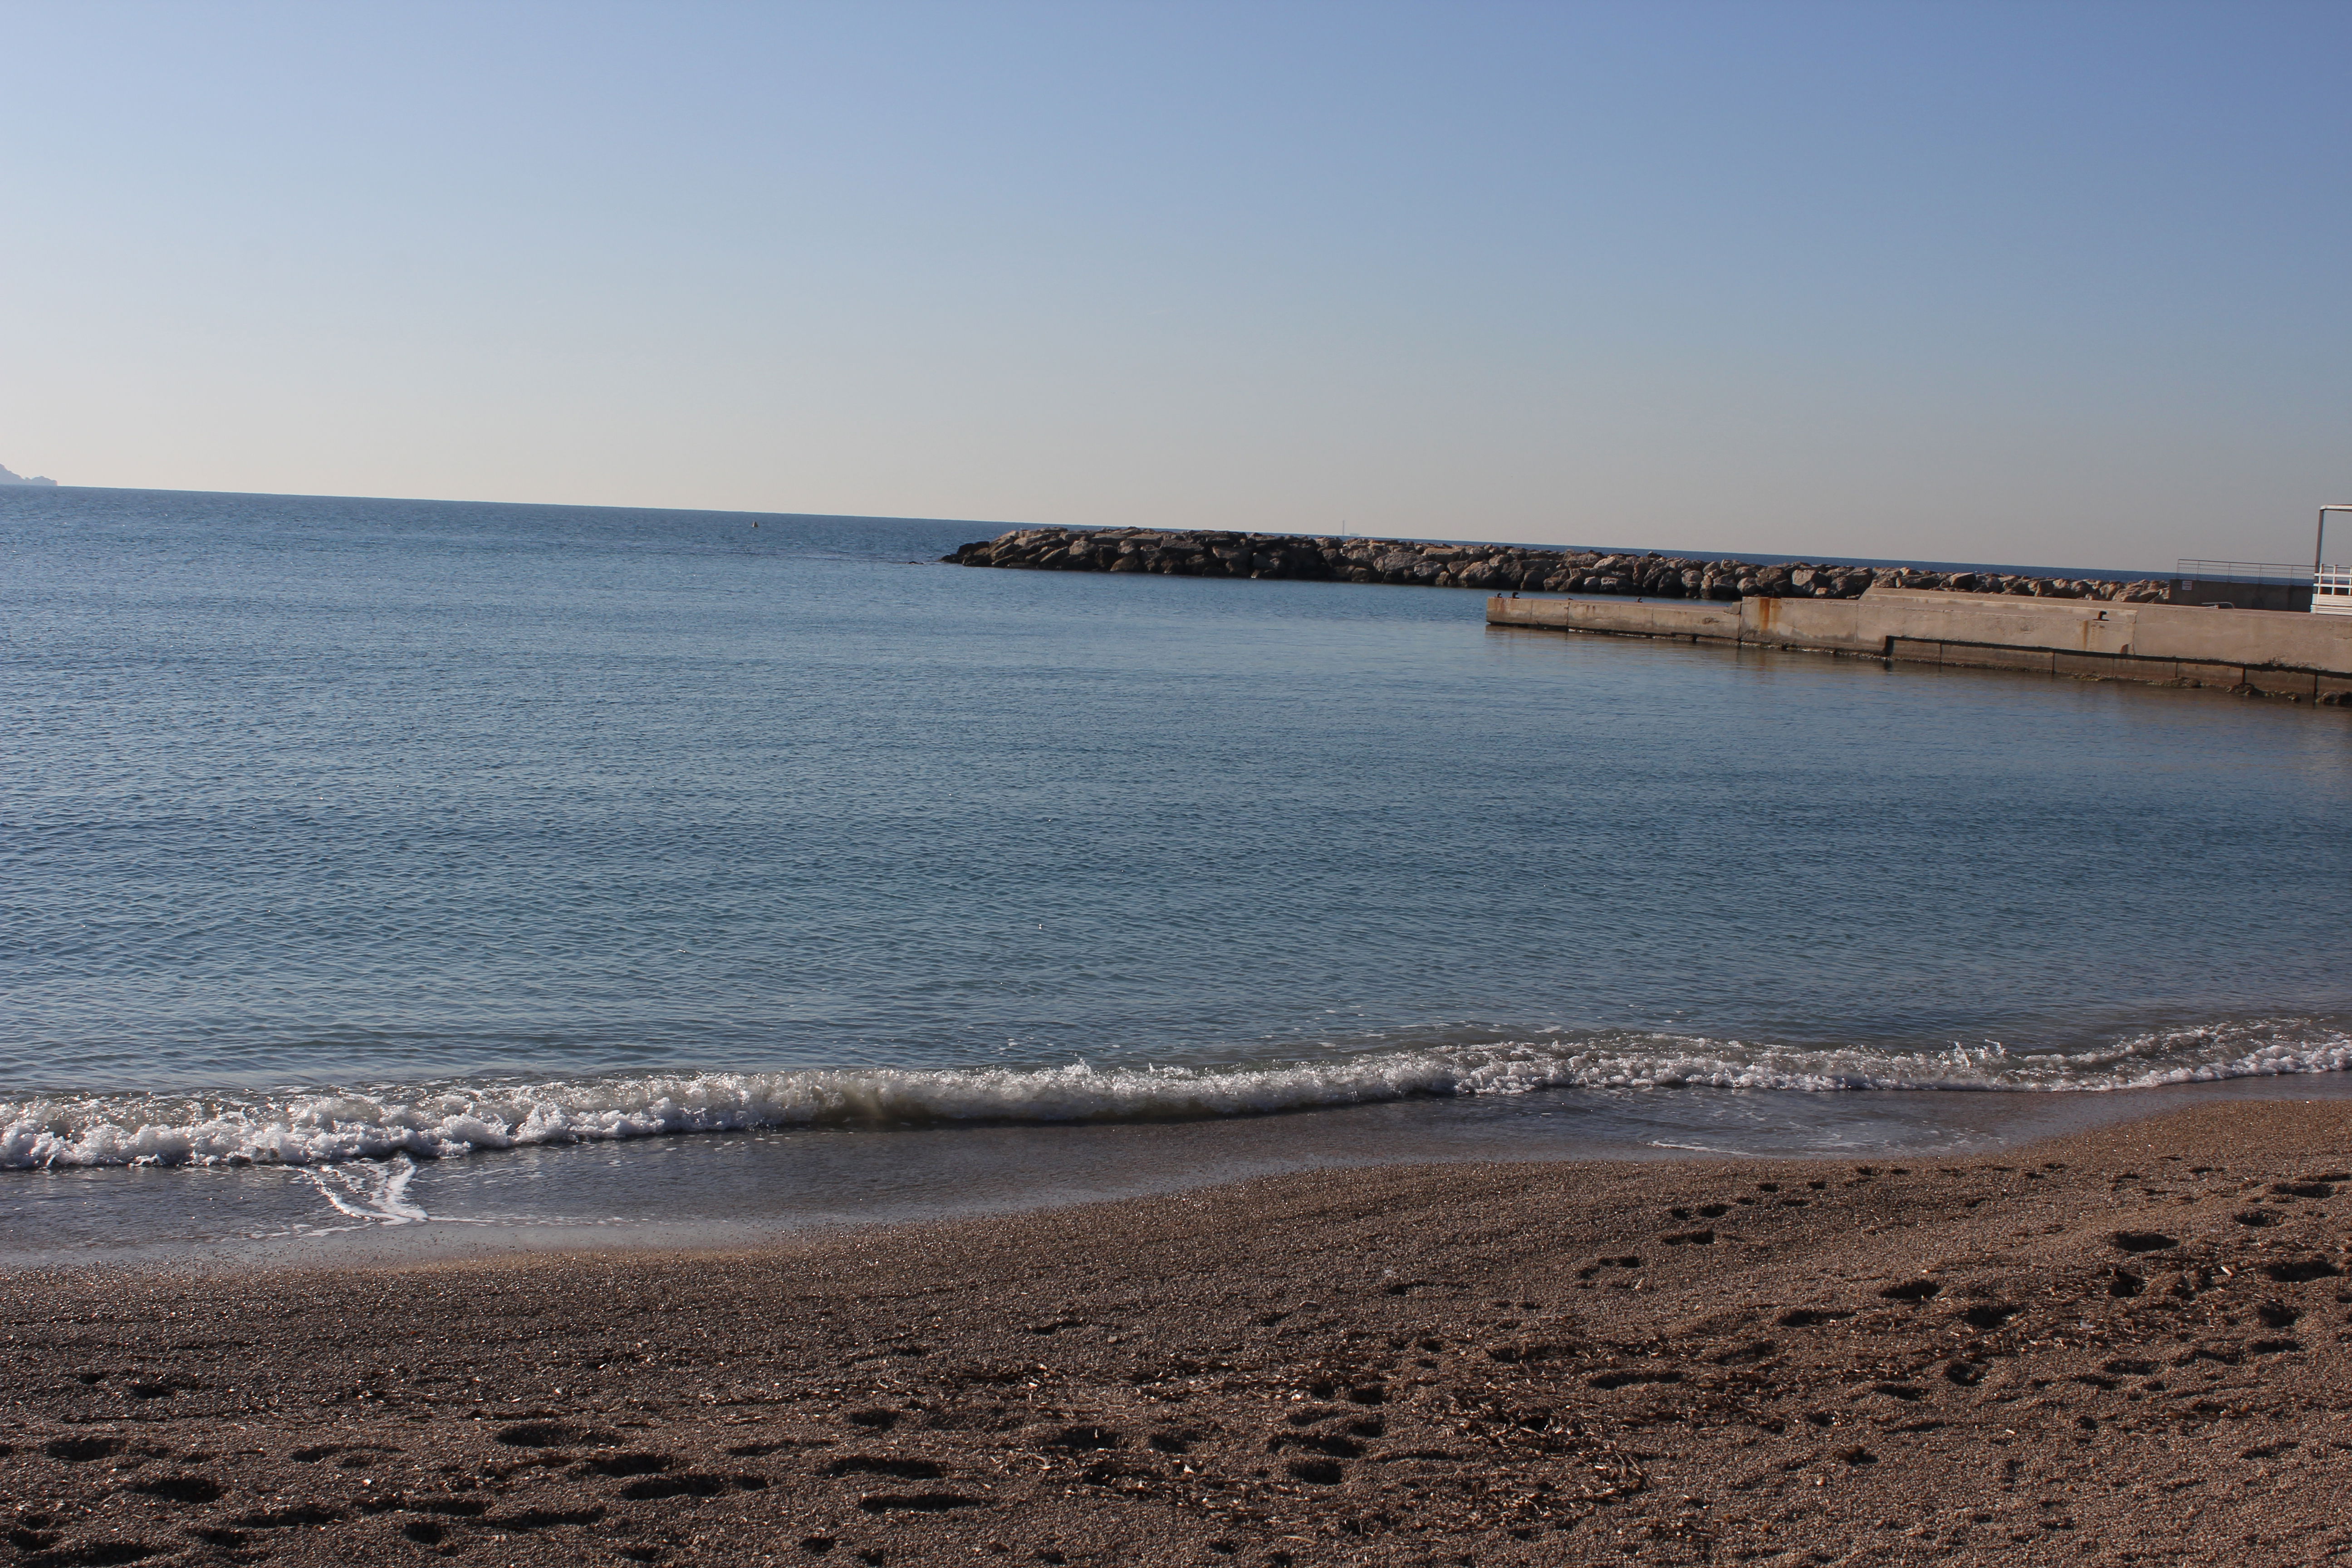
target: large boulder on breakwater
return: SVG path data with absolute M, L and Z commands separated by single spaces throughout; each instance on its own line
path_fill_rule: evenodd
M 1744 596 L 1854 598 L 1874 585 L 2026 596 L 2165 603 L 2170 585 L 2159 581 L 2125 582 L 1803 563 L 1760 564 L 1732 559 L 1709 560 L 1643 553 L 1204 531 L 1093 530 L 1033 527 L 963 545 L 942 560 L 957 564 L 1040 570 L 1117 572 L 1219 577 L 1282 578 L 1467 588 L 1488 592 L 1580 593 L 1734 601 Z

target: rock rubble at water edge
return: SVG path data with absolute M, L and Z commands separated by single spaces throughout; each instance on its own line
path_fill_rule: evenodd
M 1251 578 L 1317 580 L 1475 589 L 1489 592 L 1531 591 L 1734 601 L 1743 597 L 1856 598 L 1873 585 L 2026 596 L 2165 603 L 2170 598 L 2170 584 L 2155 579 L 2131 582 L 1794 563 L 1772 563 L 1628 552 L 1223 531 L 1032 528 L 963 545 L 942 560 L 968 566 Z

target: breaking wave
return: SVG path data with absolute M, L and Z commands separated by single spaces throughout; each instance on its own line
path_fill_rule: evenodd
M 0 1168 L 151 1164 L 321 1163 L 397 1155 L 436 1159 L 488 1150 L 693 1132 L 962 1121 L 1051 1122 L 1202 1119 L 1311 1110 L 1417 1098 L 1511 1094 L 1555 1089 L 1711 1089 L 1783 1091 L 1901 1090 L 2101 1091 L 2352 1068 L 2352 1035 L 2319 1020 L 2284 1018 L 2149 1032 L 2091 1049 L 2018 1049 L 1996 1044 L 1926 1052 L 1864 1046 L 1827 1048 L 1639 1033 L 1357 1052 L 1264 1065 L 832 1069 L 673 1073 L 548 1081 L 428 1085 L 257 1094 L 65 1094 L 0 1100 Z

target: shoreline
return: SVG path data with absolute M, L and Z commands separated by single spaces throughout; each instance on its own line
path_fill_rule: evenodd
M 2352 1260 L 2352 1105 L 2314 1100 L 2210 1104 L 1979 1156 L 1396 1165 L 1301 1173 L 1076 1207 L 819 1233 L 729 1253 L 587 1253 L 317 1270 L 56 1270 L 0 1278 L 13 1349 L 1 1373 L 16 1416 L 0 1480 L 24 1562 L 403 1561 L 450 1554 L 496 1562 L 1308 1563 L 2320 1561 L 2352 1547 L 2333 1496 L 2352 1469 L 2342 1269 Z
M 0 1274 L 29 1269 L 375 1267 L 592 1248 L 627 1254 L 751 1248 L 815 1231 L 1072 1208 L 1119 1199 L 1188 1193 L 1268 1174 L 1424 1164 L 1984 1158 L 2022 1145 L 2207 1106 L 2288 1100 L 2352 1100 L 2352 1072 L 2273 1074 L 2108 1091 L 1760 1090 L 1707 1088 L 1551 1090 L 1404 1100 L 1251 1115 L 1160 1121 L 760 1129 L 482 1150 L 448 1157 L 170 1168 L 71 1167 L 0 1173 Z

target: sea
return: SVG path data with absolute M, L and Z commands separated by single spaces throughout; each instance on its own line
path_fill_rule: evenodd
M 2340 1095 L 2352 1049 L 2352 712 L 2192 691 L 1486 627 L 1478 594 L 1417 588 L 960 569 L 937 558 L 997 523 L 58 488 L 0 494 L 0 1267 L 463 1255 L 521 1247 L 730 1245 L 802 1229 L 1144 1194 L 1284 1170 L 1394 1161 L 1795 1156 L 1874 1161 L 1989 1152 L 2203 1099 Z

